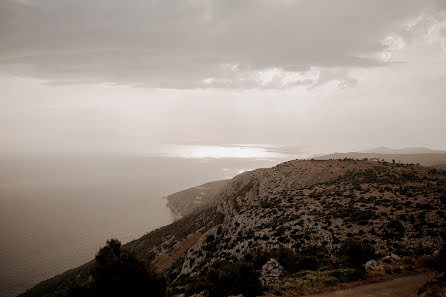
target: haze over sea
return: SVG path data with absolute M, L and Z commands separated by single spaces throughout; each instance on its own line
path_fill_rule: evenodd
M 118 154 L 13 154 L 3 153 L 0 157 L 0 296 L 14 296 L 41 281 L 91 260 L 99 248 L 110 238 L 117 238 L 123 242 L 127 242 L 172 221 L 172 215 L 166 205 L 165 195 L 210 181 L 230 178 L 245 170 L 262 167 L 269 167 L 291 158 L 290 156 L 272 152 L 260 147 L 177 146 L 166 150 L 165 154 L 147 156 Z

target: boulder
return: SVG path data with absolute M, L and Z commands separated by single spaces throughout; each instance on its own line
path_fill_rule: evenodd
M 366 271 L 370 271 L 376 269 L 377 265 L 378 267 L 378 262 L 372 259 L 372 260 L 367 261 L 364 266 L 366 270 Z
M 382 262 L 386 263 L 390 263 L 393 262 L 393 258 L 390 256 L 386 256 L 382 258 Z
M 386 263 L 399 262 L 401 259 L 401 257 L 393 253 L 392 253 L 388 256 L 386 256 L 382 258 L 382 262 Z
M 260 279 L 262 283 L 262 285 L 266 286 L 279 284 L 281 280 L 281 278 L 284 274 L 284 270 L 282 266 L 280 264 L 275 258 L 271 258 L 269 261 L 262 266 L 261 278 Z
M 401 257 L 393 253 L 391 253 L 390 257 L 391 257 L 393 261 L 397 262 L 401 260 Z

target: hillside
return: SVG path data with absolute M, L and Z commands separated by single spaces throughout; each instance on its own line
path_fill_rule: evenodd
M 207 183 L 199 186 L 194 187 L 181 191 L 175 193 L 167 196 L 166 198 L 168 201 L 167 206 L 171 209 L 174 214 L 175 218 L 180 218 L 190 214 L 198 208 L 205 206 L 213 202 L 216 194 L 230 181 L 228 180 L 221 180 Z
M 444 171 L 413 165 L 372 161 L 347 160 L 309 161 L 298 160 L 282 163 L 272 168 L 260 169 L 242 173 L 226 183 L 214 197 L 214 203 L 123 246 L 137 255 L 140 259 L 151 260 L 159 273 L 165 273 L 171 294 L 208 293 L 215 296 L 240 293 L 247 295 L 260 293 L 256 290 L 261 280 L 264 289 L 272 289 L 282 291 L 303 289 L 299 284 L 306 283 L 308 279 L 323 279 L 330 283 L 355 279 L 366 261 L 375 258 L 381 266 L 388 259 L 393 262 L 403 257 L 408 263 L 423 255 L 430 255 L 441 249 L 443 242 L 441 235 L 446 226 L 446 175 Z M 40 284 L 22 296 L 55 296 L 67 292 L 67 286 L 74 282 L 82 284 L 88 283 L 89 277 L 88 265 Z M 360 258 L 351 258 L 351 248 L 361 249 Z M 280 287 L 280 283 L 293 284 Z

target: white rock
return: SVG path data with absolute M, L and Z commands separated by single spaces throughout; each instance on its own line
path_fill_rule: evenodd
M 372 260 L 367 261 L 364 266 L 367 271 L 374 270 L 375 268 L 378 264 L 378 262 L 376 262 L 376 261 L 372 259 Z
M 390 257 L 395 261 L 400 261 L 401 259 L 401 257 L 393 253 L 391 253 Z
M 390 263 L 393 262 L 393 258 L 390 256 L 386 256 L 382 258 L 382 262 L 386 263 Z

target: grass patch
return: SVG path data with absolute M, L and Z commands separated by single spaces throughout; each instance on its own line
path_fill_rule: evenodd
M 310 292 L 319 289 L 334 286 L 339 283 L 357 280 L 360 276 L 360 273 L 355 269 L 334 269 L 336 270 L 318 271 L 304 270 L 292 275 L 285 280 L 284 283 L 273 288 L 273 293 L 280 295 L 286 295 L 287 292 L 292 292 L 300 294 Z

